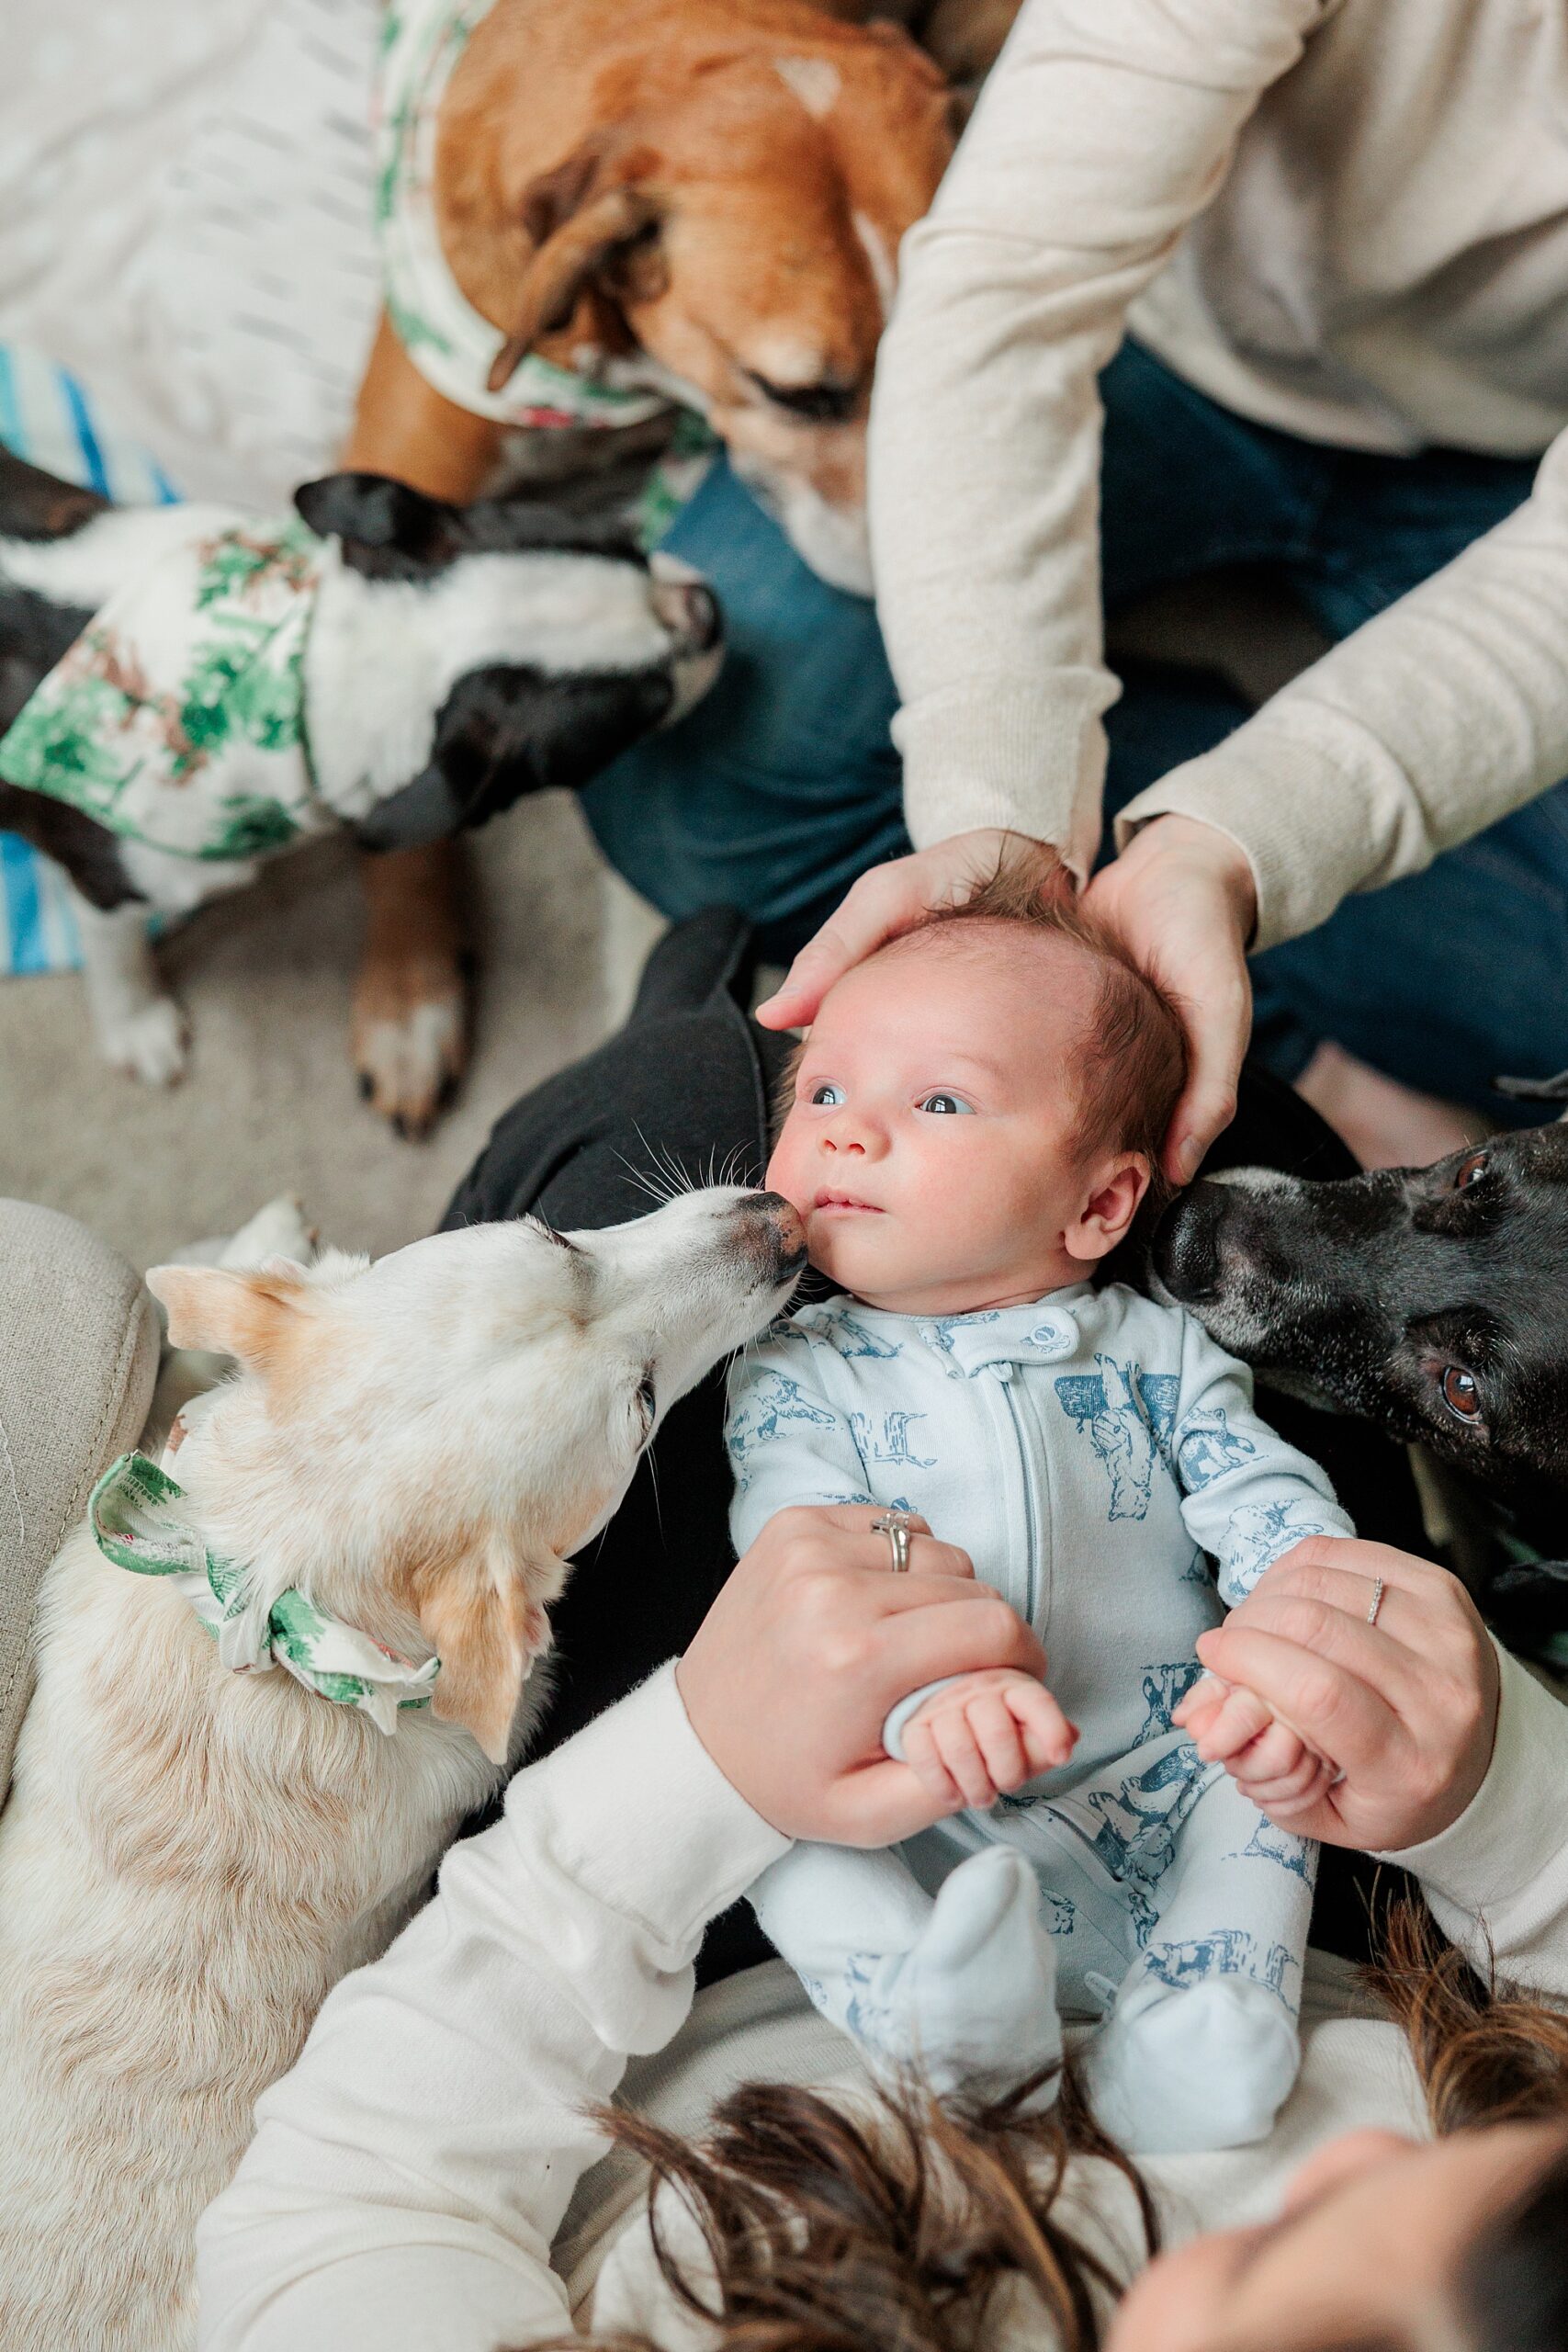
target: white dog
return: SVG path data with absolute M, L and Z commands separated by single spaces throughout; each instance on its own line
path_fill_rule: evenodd
M 193 2227 L 243 2153 L 256 2096 L 291 2064 L 330 1985 L 381 1950 L 421 1895 L 442 1849 L 521 1746 L 519 1693 L 547 1641 L 547 1611 L 573 1554 L 607 1521 L 665 1408 L 780 1308 L 805 1260 L 799 1218 L 776 1196 L 715 1187 L 619 1228 L 563 1238 L 530 1223 L 481 1226 L 417 1243 L 373 1265 L 330 1251 L 310 1269 L 279 1260 L 254 1272 L 183 1264 L 150 1275 L 175 1344 L 233 1357 L 238 1374 L 184 1409 L 160 1470 L 138 1457 L 107 1476 L 44 1580 L 37 1629 L 38 1679 L 0 1839 L 0 2341 L 5 2352 L 183 2352 L 194 2332 Z

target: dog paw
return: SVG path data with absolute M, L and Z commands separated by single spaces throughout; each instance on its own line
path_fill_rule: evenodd
M 186 1070 L 189 1031 L 185 1016 L 173 998 L 159 997 L 114 1021 L 101 1032 L 101 1047 L 108 1064 L 149 1085 L 165 1088 L 175 1085 Z
M 260 1266 L 277 1259 L 308 1265 L 313 1261 L 319 1238 L 318 1229 L 306 1223 L 301 1202 L 294 1195 L 281 1195 L 265 1205 L 225 1245 L 220 1263 L 232 1270 L 245 1270 Z
M 398 1135 L 413 1139 L 426 1135 L 456 1091 L 467 1061 L 467 1026 L 461 992 L 433 995 L 391 1014 L 356 1008 L 353 1053 L 362 1096 L 390 1121 Z

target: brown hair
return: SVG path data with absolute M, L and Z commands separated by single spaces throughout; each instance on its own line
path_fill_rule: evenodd
M 932 910 L 922 923 L 890 944 L 893 950 L 943 933 L 959 937 L 974 924 L 1020 925 L 1089 956 L 1098 967 L 1098 989 L 1069 1072 L 1081 1109 L 1074 1147 L 1084 1157 L 1107 1149 L 1137 1152 L 1150 1167 L 1149 1199 L 1156 1207 L 1170 1196 L 1160 1169 L 1165 1137 L 1187 1079 L 1187 1044 L 1180 1011 L 1168 989 L 1141 966 L 1117 934 L 1063 889 L 1043 888 L 1038 861 L 1022 859 L 1005 862 L 963 902 Z
M 1068 1070 L 1080 1110 L 1072 1148 L 1082 1158 L 1108 1149 L 1137 1152 L 1150 1168 L 1147 1207 L 1158 1210 L 1172 1194 L 1160 1165 L 1165 1137 L 1187 1079 L 1187 1039 L 1177 1001 L 1163 983 L 1145 970 L 1113 931 L 1064 892 L 1044 888 L 1045 877 L 1060 870 L 1039 860 L 1016 858 L 1000 865 L 964 901 L 931 910 L 918 925 L 886 943 L 878 955 L 897 954 L 945 935 L 958 940 L 979 925 L 1021 925 L 1094 959 L 1100 978 L 1095 1000 Z M 791 1057 L 779 1091 L 779 1116 L 787 1115 L 804 1047 Z
M 719 2104 L 705 2140 L 692 2143 L 630 2111 L 602 2110 L 606 2133 L 649 2165 L 655 2260 L 671 2295 L 729 2352 L 976 2352 L 1000 2295 L 1022 2286 L 1039 2310 L 1039 2339 L 1068 2352 L 1100 2352 L 1099 2307 L 1127 2283 L 1055 2212 L 1069 2158 L 1093 2154 L 1112 2164 L 1134 2192 L 1141 2245 L 1126 2248 L 1128 2275 L 1159 2249 L 1156 2215 L 1136 2168 L 1092 2122 L 1068 2065 L 1052 2112 L 1024 2115 L 1031 2083 L 1002 2102 L 960 2109 L 911 2089 L 882 2099 L 865 2122 L 816 2091 L 781 2084 L 750 2083 Z M 1367 1978 L 1404 2027 L 1439 2134 L 1507 2120 L 1563 2118 L 1565 2162 L 1553 2164 L 1465 2256 L 1456 2290 L 1464 2342 L 1477 2352 L 1561 2352 L 1568 2292 L 1568 2018 L 1487 1984 L 1441 1937 L 1423 1903 L 1397 1900 L 1378 1919 L 1379 1958 Z M 659 2191 L 676 2193 L 697 2220 L 712 2267 L 711 2282 L 684 2271 L 658 2227 Z M 572 2337 L 537 2352 L 660 2352 L 648 2337 Z
M 1390 1905 L 1380 1928 L 1378 1956 L 1368 1980 L 1405 2031 L 1434 2132 L 1441 2136 L 1481 2124 L 1562 2119 L 1568 2126 L 1568 2017 L 1482 1976 L 1439 1932 L 1425 1903 L 1404 1898 Z
M 1097 2307 L 1111 2302 L 1159 2244 L 1152 2200 L 1134 2165 L 1094 2125 L 1068 2071 L 1053 2111 L 1038 2116 L 1021 2111 L 1041 2075 L 993 2104 L 944 2105 L 915 2086 L 879 2098 L 863 2120 L 815 2091 L 782 2084 L 749 2083 L 716 2107 L 708 2136 L 694 2144 L 628 2111 L 604 2110 L 605 2130 L 649 2167 L 649 2223 L 659 2272 L 675 2301 L 732 2352 L 976 2352 L 998 2294 L 1022 2290 L 1034 2298 L 1043 2339 L 1068 2352 L 1098 2352 L 1101 2340 Z M 1118 2169 L 1133 2191 L 1140 2245 L 1129 2247 L 1122 2277 L 1053 2211 L 1070 2156 L 1098 2154 Z M 660 2226 L 660 2191 L 675 2193 L 697 2220 L 712 2268 L 712 2283 L 694 2278 L 673 2256 Z M 647 2337 L 568 2338 L 545 2352 L 657 2352 Z

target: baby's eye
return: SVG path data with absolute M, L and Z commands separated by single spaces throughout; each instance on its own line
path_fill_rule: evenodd
M 973 1107 L 961 1098 L 948 1091 L 935 1091 L 923 1098 L 918 1105 L 919 1110 L 936 1115 L 974 1115 Z
M 842 1104 L 846 1098 L 842 1089 L 830 1081 L 819 1081 L 810 1090 L 809 1100 L 814 1106 L 836 1107 Z

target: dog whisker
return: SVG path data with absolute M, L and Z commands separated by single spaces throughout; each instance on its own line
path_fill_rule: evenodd
M 670 1196 L 661 1171 L 652 1172 L 647 1166 L 640 1166 L 624 1152 L 617 1150 L 615 1156 L 637 1189 L 661 1206 Z M 637 1131 L 651 1161 L 655 1154 L 639 1127 Z

